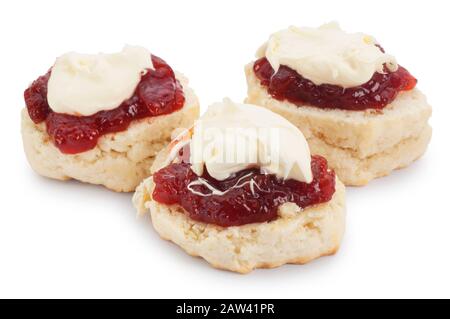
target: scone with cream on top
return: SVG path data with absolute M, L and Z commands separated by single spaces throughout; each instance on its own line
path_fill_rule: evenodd
M 321 156 L 311 156 L 307 143 L 300 130 L 280 116 L 256 105 L 234 103 L 226 99 L 221 103 L 213 104 L 191 129 L 183 132 L 159 153 L 152 167 L 152 176 L 143 181 L 136 191 L 132 200 L 140 215 L 149 215 L 155 229 L 163 239 L 172 241 L 193 256 L 200 256 L 214 267 L 246 274 L 256 268 L 272 268 L 287 264 L 303 264 L 321 256 L 334 254 L 338 250 L 345 227 L 345 190 L 343 185 L 327 165 L 327 161 Z
M 48 73 L 34 81 L 24 93 L 26 107 L 22 112 L 22 134 L 24 147 L 29 163 L 38 174 L 60 180 L 74 179 L 93 184 L 99 184 L 117 192 L 131 192 L 146 177 L 150 175 L 149 167 L 153 162 L 157 153 L 170 142 L 172 131 L 177 128 L 191 126 L 200 113 L 198 100 L 184 76 L 173 71 L 167 63 L 141 47 L 127 46 L 121 52 L 112 54 L 102 54 L 92 55 L 73 53 L 68 53 L 58 58 Z
M 365 185 L 372 179 L 389 174 L 392 170 L 405 167 L 418 158 L 424 153 L 431 137 L 431 128 L 428 123 L 432 110 L 425 97 L 416 87 L 417 80 L 405 69 L 398 64 L 393 56 L 386 54 L 384 50 L 373 37 L 360 33 L 347 33 L 341 30 L 335 22 L 316 28 L 302 28 L 292 27 L 272 34 L 267 42 L 257 52 L 257 60 L 247 65 L 245 69 L 248 86 L 247 102 L 263 106 L 283 116 L 303 131 L 313 153 L 323 155 L 345 185 Z

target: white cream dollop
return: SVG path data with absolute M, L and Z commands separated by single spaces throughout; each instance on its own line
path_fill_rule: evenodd
M 266 57 L 275 71 L 277 72 L 281 64 L 287 66 L 317 85 L 324 84 L 338 85 L 345 88 L 357 86 L 368 82 L 375 72 L 383 73 L 384 65 L 391 71 L 395 71 L 398 67 L 394 57 L 384 53 L 376 46 L 377 42 L 373 37 L 362 33 L 347 33 L 342 30 L 337 23 L 333 22 L 316 28 L 298 27 L 292 26 L 271 35 L 269 39 L 257 52 L 257 57 Z
M 141 78 L 142 73 L 147 69 L 153 69 L 150 52 L 144 48 L 136 46 L 125 46 L 121 52 L 110 54 L 82 54 L 71 52 L 58 57 L 53 67 L 48 84 L 47 98 L 50 108 L 55 112 L 75 115 L 88 116 L 104 110 L 110 110 L 116 108 L 125 100 L 132 96 Z
M 196 123 L 191 131 L 190 150 L 190 158 L 191 168 L 198 176 L 202 175 L 205 166 L 210 175 L 218 180 L 223 180 L 244 169 L 252 167 L 258 167 L 265 173 L 274 174 L 280 178 L 287 179 L 293 179 L 304 182 L 310 183 L 313 178 L 311 168 L 311 157 L 309 147 L 306 140 L 300 130 L 278 114 L 256 105 L 233 103 L 229 98 L 220 103 L 216 103 L 210 106 L 207 111 Z

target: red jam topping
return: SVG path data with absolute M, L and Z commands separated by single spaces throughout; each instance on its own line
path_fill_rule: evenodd
M 53 112 L 47 103 L 47 86 L 51 70 L 45 75 L 40 77 L 24 92 L 24 96 L 30 118 L 37 124 L 45 120 L 47 132 L 55 145 L 62 153 L 73 154 L 83 152 L 95 147 L 100 136 L 110 133 L 123 131 L 127 129 L 131 121 L 148 117 L 168 114 L 182 108 L 185 100 L 182 88 L 170 66 L 164 60 L 152 55 L 154 70 L 150 69 L 143 75 L 132 97 L 124 101 L 121 105 L 114 109 L 106 111 L 101 111 L 90 116 L 78 116 Z
M 189 217 L 197 221 L 218 225 L 224 227 L 271 221 L 277 218 L 277 211 L 279 206 L 287 202 L 294 202 L 300 207 L 304 208 L 308 206 L 329 201 L 335 192 L 335 173 L 328 168 L 326 159 L 320 156 L 312 156 L 311 166 L 314 178 L 310 184 L 290 179 L 285 181 L 272 174 L 263 174 L 257 169 L 250 169 L 244 170 L 223 181 L 219 181 L 211 177 L 206 170 L 201 177 L 212 187 L 226 193 L 222 195 L 211 195 L 211 191 L 205 186 L 197 183 L 189 188 L 189 184 L 199 179 L 191 169 L 189 163 L 173 163 L 161 169 L 152 176 L 155 186 L 153 193 L 153 199 L 163 204 L 170 205 L 177 204 L 184 208 Z
M 309 105 L 321 108 L 333 108 L 351 110 L 382 109 L 388 104 L 392 102 L 400 91 L 412 90 L 415 86 L 417 81 L 406 69 L 399 66 L 396 72 L 389 72 L 386 68 L 385 73 L 375 73 L 371 79 L 366 83 L 356 87 L 348 88 L 343 88 L 339 86 L 328 84 L 316 85 L 311 81 L 303 77 L 294 70 L 286 66 L 280 66 L 278 72 L 274 74 L 274 70 L 266 58 L 261 58 L 254 63 L 253 69 L 257 77 L 262 85 L 267 87 L 270 95 L 279 100 L 286 100 L 297 105 Z

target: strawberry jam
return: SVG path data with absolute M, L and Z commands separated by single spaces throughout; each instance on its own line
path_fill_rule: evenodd
M 388 104 L 393 101 L 400 91 L 412 90 L 415 86 L 417 81 L 406 69 L 400 66 L 395 72 L 389 72 L 386 68 L 384 73 L 375 73 L 371 79 L 366 83 L 352 88 L 343 88 L 339 86 L 328 84 L 316 85 L 311 81 L 303 77 L 294 70 L 286 66 L 281 65 L 279 69 L 274 75 L 274 70 L 266 58 L 261 58 L 254 63 L 253 70 L 262 85 L 267 87 L 268 93 L 276 99 L 281 100 L 286 100 L 297 105 L 309 105 L 321 108 L 333 108 L 351 110 L 382 109 Z
M 127 129 L 131 121 L 148 117 L 156 116 L 170 113 L 182 108 L 185 100 L 181 84 L 177 80 L 173 71 L 169 65 L 161 59 L 152 55 L 154 70 L 148 69 L 142 76 L 133 95 L 116 108 L 108 111 L 101 111 L 90 116 L 78 116 L 53 112 L 47 103 L 47 86 L 51 70 L 45 75 L 38 78 L 24 93 L 24 97 L 30 118 L 37 124 L 45 121 L 47 132 L 55 145 L 62 153 L 73 154 L 83 152 L 95 147 L 99 138 L 105 134 L 123 131 Z
M 190 163 L 173 163 L 161 169 L 153 175 L 155 186 L 152 197 L 157 201 L 163 204 L 170 205 L 176 204 L 181 206 L 189 217 L 197 221 L 218 225 L 224 227 L 271 221 L 277 218 L 278 207 L 287 202 L 294 202 L 301 208 L 329 201 L 335 192 L 335 173 L 328 168 L 326 159 L 319 156 L 313 156 L 311 164 L 314 180 L 309 184 L 291 179 L 283 180 L 272 174 L 263 174 L 257 169 L 246 169 L 223 181 L 219 181 L 211 177 L 205 169 L 204 174 L 200 177 L 211 186 L 223 193 L 219 195 L 212 194 L 210 189 L 203 184 L 196 182 L 200 179 L 190 168 Z

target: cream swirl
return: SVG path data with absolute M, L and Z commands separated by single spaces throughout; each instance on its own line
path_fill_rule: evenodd
M 47 97 L 50 108 L 55 112 L 75 115 L 88 116 L 101 111 L 115 109 L 125 100 L 132 96 L 141 78 L 142 72 L 153 67 L 150 52 L 144 48 L 133 46 L 125 46 L 120 53 L 106 54 L 101 53 L 94 55 L 71 52 L 63 55 L 57 59 L 52 69 L 48 85 Z
M 381 51 L 373 37 L 362 33 L 348 33 L 343 31 L 337 23 L 329 23 L 316 28 L 296 27 L 292 26 L 271 35 L 268 41 L 257 51 L 257 57 L 266 57 L 276 72 L 282 64 L 287 66 L 315 84 L 329 84 L 338 85 L 345 88 L 357 86 L 368 82 L 375 72 L 383 73 L 385 65 L 391 71 L 397 70 L 398 66 L 394 57 Z

